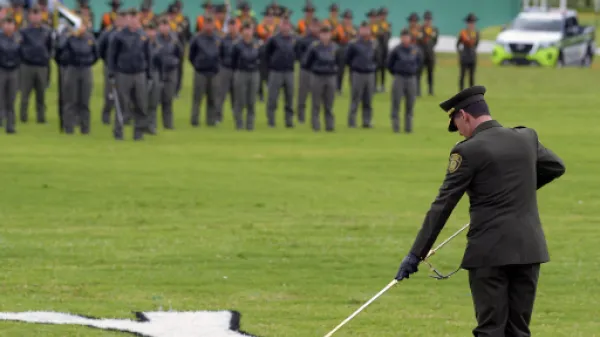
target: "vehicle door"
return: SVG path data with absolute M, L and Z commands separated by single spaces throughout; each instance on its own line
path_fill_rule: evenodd
M 582 29 L 579 25 L 576 17 L 568 17 L 565 21 L 564 25 L 565 27 L 563 43 L 563 51 L 564 59 L 565 63 L 570 64 L 578 63 L 579 61 L 583 59 L 585 48 L 585 38 L 582 33 Z

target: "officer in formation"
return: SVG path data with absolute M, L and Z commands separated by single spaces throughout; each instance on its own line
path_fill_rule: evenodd
M 116 32 L 110 40 L 108 55 L 109 79 L 111 83 L 117 89 L 112 92 L 117 95 L 115 99 L 120 103 L 117 110 L 113 132 L 116 140 L 123 140 L 123 128 L 125 120 L 131 112 L 134 121 L 134 140 L 143 140 L 145 132 L 152 134 L 156 132 L 149 127 L 147 108 L 148 88 L 152 86 L 151 67 L 151 50 L 148 38 L 143 31 L 139 29 L 140 25 L 137 10 L 132 8 L 127 15 L 127 27 Z M 133 111 L 128 111 L 131 105 Z
M 263 13 L 264 17 L 262 22 L 257 25 L 256 32 L 257 36 L 262 42 L 260 50 L 261 56 L 260 69 L 260 73 L 259 96 L 261 101 L 263 101 L 264 97 L 263 85 L 268 79 L 269 70 L 268 63 L 266 59 L 266 55 L 265 50 L 266 41 L 275 34 L 277 27 L 275 20 L 275 11 L 272 7 L 268 7 Z
M 28 12 L 28 21 L 25 27 L 20 30 L 20 35 L 22 39 L 21 52 L 21 58 L 22 62 L 20 80 L 21 101 L 20 120 L 25 123 L 28 121 L 28 112 L 29 100 L 31 92 L 35 90 L 37 119 L 37 123 L 46 123 L 45 107 L 45 93 L 48 82 L 48 74 L 49 64 L 53 51 L 53 38 L 51 28 L 44 24 L 42 21 L 41 11 L 39 5 L 33 5 Z
M 232 65 L 234 72 L 234 81 L 235 85 L 234 90 L 234 116 L 235 126 L 237 130 L 241 130 L 245 128 L 249 131 L 254 130 L 255 106 L 260 78 L 259 72 L 260 52 L 260 40 L 254 38 L 254 24 L 250 21 L 246 21 L 242 24 L 241 33 L 241 40 L 234 44 L 232 52 Z M 242 111 L 246 110 L 246 114 L 245 119 Z
M 401 33 L 401 43 L 391 51 L 387 61 L 387 67 L 394 77 L 392 88 L 392 96 L 391 119 L 393 132 L 400 133 L 400 120 L 399 111 L 402 98 L 405 98 L 405 109 L 404 130 L 407 134 L 412 132 L 413 110 L 418 88 L 417 83 L 418 72 L 422 62 L 421 53 L 419 49 L 411 40 L 411 32 L 404 28 Z
M 343 85 L 344 77 L 346 70 L 345 54 L 346 54 L 349 43 L 357 37 L 357 31 L 352 22 L 353 18 L 353 14 L 351 10 L 347 10 L 342 13 L 342 20 L 338 27 L 335 31 L 334 38 L 335 41 L 338 45 L 338 49 L 340 64 L 338 64 L 338 93 L 343 89 Z M 351 83 L 351 79 L 349 82 Z
M 301 63 L 300 66 L 298 86 L 297 105 L 297 114 L 298 122 L 302 124 L 305 122 L 306 101 L 311 91 L 311 73 L 310 69 L 305 67 L 305 65 Z M 319 38 L 320 23 L 317 17 L 312 17 L 312 20 L 310 21 L 307 34 L 298 40 L 295 47 L 296 59 L 301 62 L 304 59 L 306 53 L 311 45 L 320 39 Z
M 117 14 L 116 18 L 110 24 L 101 34 L 98 40 L 98 48 L 99 56 L 104 62 L 103 68 L 104 72 L 104 102 L 102 110 L 102 122 L 107 125 L 110 124 L 111 111 L 114 109 L 114 99 L 112 91 L 113 88 L 109 79 L 109 75 L 110 73 L 108 65 L 108 53 L 111 39 L 114 35 L 125 27 L 127 19 L 127 12 L 124 10 L 120 10 Z
M 383 7 L 377 11 L 376 23 L 377 21 L 377 33 L 375 36 L 378 42 L 378 55 L 377 70 L 379 73 L 379 77 L 380 81 L 379 86 L 379 91 L 383 92 L 385 90 L 386 82 L 386 63 L 387 57 L 389 53 L 389 41 L 391 37 L 391 24 L 387 20 L 388 12 L 387 8 Z
M 351 129 L 356 127 L 356 115 L 359 103 L 362 103 L 362 128 L 371 128 L 372 110 L 372 100 L 375 89 L 375 73 L 377 69 L 379 58 L 377 54 L 380 50 L 377 40 L 371 36 L 371 28 L 365 20 L 361 25 L 359 31 L 359 37 L 351 42 L 348 47 L 345 56 L 345 62 L 350 69 L 351 83 L 351 100 L 348 118 L 348 125 Z
M 57 51 L 65 53 L 66 62 L 65 75 L 65 88 L 69 89 L 64 91 L 65 99 L 65 103 L 63 121 L 64 130 L 66 134 L 73 134 L 76 123 L 79 123 L 81 134 L 89 134 L 90 130 L 90 109 L 89 105 L 93 87 L 93 72 L 92 67 L 96 62 L 98 58 L 98 52 L 96 42 L 93 34 L 88 31 L 86 18 L 82 25 L 75 31 L 70 34 L 61 44 L 57 46 Z
M 464 81 L 467 71 L 469 74 L 469 83 L 471 87 L 475 85 L 475 75 L 477 60 L 477 55 L 476 50 L 479 43 L 479 32 L 476 30 L 475 25 L 477 18 L 473 13 L 469 13 L 465 19 L 466 25 L 467 25 L 465 29 L 461 30 L 458 37 L 456 47 L 459 54 L 460 69 L 459 86 L 460 90 L 464 89 Z
M 275 128 L 275 114 L 279 97 L 280 90 L 283 89 L 285 102 L 285 125 L 289 128 L 293 127 L 294 112 L 293 109 L 294 85 L 295 50 L 295 46 L 297 39 L 293 34 L 292 26 L 289 20 L 289 16 L 287 14 L 280 18 L 279 28 L 279 32 L 267 40 L 265 47 L 265 58 L 269 70 L 267 111 L 268 125 Z
M 220 39 L 214 27 L 214 20 L 212 16 L 206 15 L 203 21 L 202 31 L 191 39 L 188 58 L 195 71 L 193 82 L 193 99 L 191 115 L 191 125 L 195 127 L 200 126 L 200 106 L 204 97 L 206 97 L 206 126 L 217 126 L 217 102 L 219 94 L 218 77 L 220 66 Z
M 423 56 L 423 63 L 420 69 L 418 79 L 418 88 L 420 93 L 421 83 L 421 78 L 425 68 L 427 72 L 427 82 L 429 95 L 434 95 L 433 74 L 435 66 L 435 53 L 434 49 L 437 44 L 439 32 L 437 28 L 432 24 L 433 16 L 429 10 L 424 13 L 424 22 L 421 28 L 422 30 L 420 39 L 417 44 L 421 47 L 421 51 Z
M 219 75 L 219 94 L 217 106 L 217 119 L 219 123 L 223 121 L 223 107 L 228 93 L 230 96 L 230 101 L 232 104 L 232 109 L 234 108 L 233 104 L 234 98 L 234 73 L 232 56 L 233 48 L 239 37 L 238 21 L 234 18 L 230 18 L 227 23 L 227 33 L 221 41 L 220 48 L 221 61 Z
M 178 71 L 184 52 L 183 45 L 175 32 L 171 31 L 170 23 L 168 18 L 164 17 L 158 21 L 158 33 L 156 37 L 156 44 L 152 61 L 153 66 L 158 75 L 158 82 L 155 84 L 158 89 L 157 94 L 162 110 L 162 115 L 163 127 L 166 129 L 174 129 L 173 118 L 173 107 L 172 107 L 177 85 Z M 156 117 L 156 107 L 154 113 Z M 157 126 L 155 121 L 154 126 Z
M 549 261 L 548 249 L 540 219 L 536 194 L 538 190 L 561 176 L 565 173 L 565 166 L 560 158 L 542 145 L 535 130 L 526 127 L 506 128 L 491 117 L 489 108 L 484 98 L 485 87 L 475 86 L 461 92 L 439 105 L 450 119 L 448 131 L 457 132 L 466 139 L 456 144 L 451 150 L 445 178 L 434 201 L 426 215 L 420 230 L 409 253 L 403 260 L 395 279 L 399 281 L 407 279 L 418 270 L 418 265 L 427 255 L 462 196 L 467 193 L 470 200 L 470 223 L 466 249 L 460 268 L 467 270 L 478 325 L 472 332 L 474 336 L 532 336 L 529 326 L 532 316 L 541 265 Z
M 313 130 L 317 132 L 321 130 L 320 115 L 321 106 L 323 105 L 325 112 L 324 114 L 325 130 L 332 133 L 335 129 L 335 117 L 333 111 L 334 100 L 337 87 L 338 64 L 340 55 L 337 51 L 337 46 L 332 40 L 332 31 L 330 25 L 322 25 L 320 33 L 319 41 L 314 42 L 308 50 L 305 55 L 302 62 L 304 68 L 310 70 L 312 74 L 311 81 L 312 91 L 311 95 L 312 101 L 312 110 L 311 121 Z
M 16 24 L 14 18 L 10 15 L 6 15 L 2 20 L 2 31 L 0 34 L 0 125 L 5 122 L 5 129 L 7 134 L 15 134 L 15 100 L 18 89 L 19 71 L 19 67 L 21 60 L 20 50 L 21 38 L 16 31 Z

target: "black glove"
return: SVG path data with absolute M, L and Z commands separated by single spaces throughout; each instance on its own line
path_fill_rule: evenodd
M 399 270 L 395 278 L 398 282 L 404 279 L 408 279 L 410 275 L 418 271 L 418 266 L 421 260 L 415 255 L 410 252 L 403 260 L 400 265 Z

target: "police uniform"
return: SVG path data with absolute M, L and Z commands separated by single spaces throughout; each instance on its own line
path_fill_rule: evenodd
M 149 65 L 150 69 L 150 79 L 147 90 L 147 101 L 148 123 L 149 128 L 154 132 L 156 132 L 157 120 L 157 111 L 160 100 L 161 89 L 160 80 L 160 69 L 156 61 L 156 55 L 159 49 L 159 45 L 155 34 L 153 35 L 149 33 L 149 29 L 153 31 L 156 29 L 156 24 L 154 20 L 150 20 L 145 22 L 144 27 L 145 33 L 148 37 L 148 41 L 151 57 Z
M 469 82 L 470 86 L 475 86 L 475 75 L 477 59 L 477 52 L 476 52 L 479 42 L 479 32 L 475 30 L 463 29 L 459 34 L 457 41 L 456 47 L 459 54 L 460 68 L 459 87 L 461 91 L 464 87 L 464 79 L 468 71 L 469 73 Z M 475 23 L 478 19 L 472 12 L 465 18 L 465 22 L 470 23 Z
M 85 22 L 84 24 L 87 26 L 88 33 L 89 32 L 93 34 L 94 32 L 94 14 L 91 10 L 89 6 L 89 0 L 78 0 L 78 7 L 80 7 L 76 10 L 76 14 L 80 16 Z
M 407 19 L 408 23 L 408 27 L 406 28 L 411 38 L 411 43 L 418 46 L 422 43 L 423 35 L 422 28 L 419 22 L 420 19 L 418 14 L 413 12 Z M 416 76 L 417 83 L 416 96 L 421 96 L 421 86 L 419 81 L 421 76 Z M 420 67 L 418 73 L 422 72 Z M 420 47 L 419 49 L 420 53 L 421 51 Z M 422 68 L 422 63 L 421 66 Z
M 166 129 L 173 129 L 173 100 L 175 96 L 178 76 L 178 70 L 180 65 L 180 61 L 184 53 L 184 47 L 173 33 L 165 35 L 159 33 L 156 38 L 157 46 L 155 55 L 153 57 L 153 62 L 159 74 L 159 80 L 158 84 L 160 88 L 159 98 L 162 109 L 162 115 L 163 127 Z M 168 19 L 163 19 L 159 22 L 165 23 Z
M 335 128 L 335 122 L 333 110 L 336 89 L 337 89 L 338 58 L 337 45 L 332 41 L 326 44 L 321 41 L 316 41 L 311 46 L 304 57 L 303 62 L 303 67 L 310 70 L 312 74 L 311 81 L 312 91 L 311 95 L 312 99 L 312 113 L 311 120 L 313 131 L 320 131 L 321 128 L 320 117 L 321 104 L 324 106 L 325 113 L 324 118 L 326 131 L 332 132 Z M 321 28 L 321 32 L 331 32 L 331 28 L 327 25 Z
M 234 46 L 232 52 L 232 64 L 234 71 L 234 119 L 236 129 L 240 130 L 245 127 L 248 130 L 254 130 L 255 108 L 255 103 L 258 91 L 259 81 L 259 72 L 260 54 L 259 56 L 260 41 L 256 39 L 247 42 L 240 39 Z M 246 117 L 244 122 L 243 110 L 246 109 Z M 245 26 L 249 27 L 251 23 L 245 23 L 243 27 Z
M 417 77 L 419 68 L 421 64 L 421 55 L 417 46 L 413 44 L 405 45 L 401 43 L 390 52 L 387 62 L 387 67 L 394 77 L 392 89 L 392 98 L 391 117 L 393 132 L 400 132 L 400 123 L 399 110 L 402 97 L 405 99 L 405 115 L 404 130 L 408 133 L 412 132 L 413 122 L 413 109 L 417 94 Z M 411 33 L 405 28 L 400 34 L 405 36 Z
M 337 68 L 338 70 L 336 84 L 337 90 L 340 94 L 343 86 L 343 80 L 345 69 L 344 55 L 345 49 L 345 43 L 342 47 L 340 40 L 342 34 L 342 30 L 340 22 L 338 15 L 340 9 L 338 3 L 332 3 L 329 7 L 329 17 L 323 20 L 323 25 L 329 26 L 332 34 L 332 40 L 338 45 L 337 52 L 336 60 L 338 60 Z
M 21 106 L 20 117 L 22 122 L 27 122 L 28 118 L 28 112 L 29 98 L 32 90 L 35 90 L 36 101 L 37 123 L 46 123 L 45 108 L 45 91 L 47 87 L 49 61 L 53 51 L 53 41 L 52 32 L 50 28 L 42 23 L 35 25 L 30 23 L 19 31 L 22 38 L 21 48 L 22 54 L 22 59 L 20 80 L 21 98 Z M 40 12 L 39 6 L 35 5 L 29 10 L 33 12 Z
M 349 42 L 356 38 L 357 34 L 357 29 L 352 25 L 353 14 L 351 10 L 346 10 L 342 15 L 342 23 L 339 24 L 335 36 L 335 40 L 339 47 L 338 51 L 339 55 L 340 64 L 338 64 L 338 89 L 340 92 L 342 88 L 346 70 L 346 66 L 345 57 Z M 350 80 L 351 85 L 351 76 L 349 76 Z
M 378 24 L 379 28 L 378 29 L 379 33 L 376 37 L 378 42 L 379 54 L 378 62 L 377 67 L 380 74 L 380 83 L 381 91 L 385 90 L 386 82 L 386 63 L 387 57 L 389 53 L 389 41 L 391 37 L 391 24 L 387 20 L 388 11 L 386 7 L 381 7 L 377 13 L 379 17 Z
M 11 6 L 8 11 L 9 12 L 6 13 L 11 15 L 15 21 L 16 27 L 18 29 L 22 28 L 22 27 L 25 22 L 25 16 L 24 9 L 25 1 L 23 0 L 11 0 L 10 2 Z
M 59 132 L 64 132 L 65 130 L 64 118 L 66 114 L 66 93 L 68 88 L 67 85 L 67 69 L 69 62 L 69 54 L 67 48 L 60 48 L 66 45 L 66 41 L 71 33 L 71 28 L 69 27 L 62 30 L 56 38 L 56 43 L 57 47 L 54 54 L 54 58 L 58 68 L 58 105 L 59 127 Z
M 309 0 L 308 0 L 302 9 L 305 14 L 305 17 L 299 20 L 296 27 L 297 31 L 298 34 L 303 37 L 307 35 L 309 35 L 309 28 L 312 23 L 316 9 Z
M 90 109 L 89 104 L 93 87 L 93 72 L 92 67 L 96 62 L 98 58 L 98 54 L 96 42 L 92 34 L 86 30 L 82 32 L 73 32 L 58 49 L 66 51 L 68 60 L 67 64 L 65 80 L 65 108 L 64 125 L 65 133 L 69 134 L 73 133 L 76 122 L 78 121 L 80 126 L 80 130 L 82 134 L 88 134 L 90 130 Z
M 277 26 L 273 17 L 273 22 L 267 23 L 265 20 L 256 26 L 256 35 L 262 42 L 260 49 L 260 70 L 259 68 L 260 76 L 259 91 L 259 95 L 261 102 L 264 98 L 264 83 L 268 81 L 269 70 L 268 63 L 266 59 L 265 46 L 268 39 L 276 33 Z M 273 9 L 269 6 L 263 14 L 265 16 L 272 18 L 275 14 Z
M 265 47 L 265 59 L 269 67 L 268 88 L 267 114 L 268 124 L 271 127 L 275 127 L 275 113 L 278 103 L 280 90 L 284 89 L 285 109 L 285 123 L 288 128 L 293 127 L 293 123 L 294 113 L 293 109 L 294 87 L 295 49 L 297 38 L 290 29 L 289 35 L 285 35 L 278 33 L 267 40 Z M 286 16 L 281 19 L 288 21 L 289 17 Z
M 295 46 L 296 59 L 300 62 L 300 69 L 298 79 L 297 110 L 296 108 L 299 123 L 304 123 L 305 121 L 306 101 L 311 89 L 310 81 L 311 77 L 310 69 L 305 68 L 302 62 L 304 56 L 311 45 L 315 42 L 319 40 L 319 36 L 309 32 L 308 34 L 298 40 Z M 311 24 L 318 24 L 316 17 Z
M 112 96 L 112 87 L 109 78 L 109 73 L 110 73 L 108 65 L 109 48 L 111 40 L 116 33 L 123 28 L 117 27 L 113 25 L 102 31 L 97 41 L 97 45 L 99 56 L 103 61 L 104 79 L 104 100 L 102 112 L 102 122 L 107 125 L 110 124 L 110 120 L 111 112 L 114 107 L 114 99 Z M 117 14 L 122 17 L 126 16 L 126 11 L 121 11 Z
M 234 94 L 233 90 L 234 86 L 234 73 L 232 55 L 234 45 L 239 39 L 239 35 L 231 32 L 229 32 L 221 41 L 220 47 L 221 63 L 219 74 L 219 94 L 217 108 L 217 118 L 220 123 L 223 119 L 223 108 L 228 92 L 230 95 L 231 103 L 233 109 Z M 236 24 L 236 20 L 231 18 L 228 24 Z
M 375 89 L 375 75 L 378 65 L 377 53 L 378 43 L 374 38 L 361 36 L 351 42 L 348 47 L 346 53 L 346 65 L 350 68 L 352 89 L 351 94 L 351 102 L 348 117 L 348 126 L 352 128 L 356 127 L 356 114 L 358 109 L 359 103 L 362 104 L 362 124 L 363 128 L 370 128 L 372 117 L 372 100 Z M 360 27 L 369 27 L 368 22 L 363 22 Z
M 396 278 L 401 280 L 414 273 L 419 262 L 425 258 L 461 197 L 467 192 L 470 202 L 470 225 L 467 237 L 467 245 L 461 267 L 467 269 L 478 325 L 473 331 L 474 336 L 496 337 L 513 336 L 531 336 L 529 328 L 541 264 L 549 261 L 547 246 L 539 215 L 537 201 L 537 190 L 564 174 L 565 166 L 559 157 L 543 146 L 534 130 L 525 127 L 505 128 L 493 119 L 480 123 L 465 140 L 456 144 L 450 152 L 449 162 L 444 181 L 426 217 L 407 258 L 403 262 Z M 485 87 L 477 86 L 463 91 L 439 105 L 450 117 L 449 131 L 456 131 L 455 118 L 464 111 L 475 118 L 490 114 L 484 99 Z
M 207 101 L 206 108 L 206 125 L 215 127 L 217 119 L 216 113 L 219 93 L 218 76 L 220 65 L 220 39 L 215 32 L 210 33 L 202 32 L 190 40 L 189 60 L 194 68 L 195 72 L 193 83 L 193 101 L 191 115 L 191 122 L 192 126 L 199 126 L 200 108 L 202 100 L 205 96 Z M 209 15 L 204 20 L 214 20 Z
M 10 134 L 15 133 L 15 100 L 18 89 L 19 71 L 19 66 L 21 61 L 20 50 L 21 37 L 15 32 L 9 36 L 3 31 L 0 35 L 0 120 L 5 119 L 5 127 L 6 133 Z M 8 14 L 1 22 L 14 22 L 14 18 Z
M 109 52 L 109 77 L 111 80 L 116 77 L 116 86 L 121 112 L 121 118 L 126 117 L 123 116 L 124 110 L 131 106 L 133 107 L 134 128 L 134 140 L 142 140 L 145 133 L 153 133 L 148 126 L 147 114 L 147 92 L 151 79 L 151 54 L 148 38 L 143 31 L 124 28 L 114 34 L 110 41 Z M 119 116 L 116 114 L 114 130 L 113 130 L 115 138 L 119 140 L 123 138 L 123 121 L 119 120 Z M 129 11 L 129 15 L 137 15 L 137 11 L 133 9 Z
M 114 26 L 114 23 L 116 19 L 119 14 L 119 12 L 121 5 L 121 1 L 119 0 L 111 0 L 108 4 L 111 8 L 112 10 L 103 14 L 101 22 L 101 31 L 104 31 Z
M 423 59 L 422 67 L 420 68 L 418 80 L 418 86 L 421 87 L 421 78 L 425 68 L 427 72 L 427 77 L 428 91 L 431 96 L 434 93 L 433 78 L 435 63 L 435 46 L 437 45 L 439 33 L 438 28 L 434 26 L 430 23 L 424 23 L 421 27 L 422 33 L 421 31 L 422 37 L 418 43 L 421 48 Z M 433 19 L 432 14 L 429 10 L 424 13 L 424 18 L 426 22 Z

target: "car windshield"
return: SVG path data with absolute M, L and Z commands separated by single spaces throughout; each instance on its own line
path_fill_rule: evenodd
M 511 29 L 530 31 L 539 31 L 556 32 L 560 32 L 563 26 L 561 20 L 538 19 L 534 19 L 516 18 L 511 25 Z

